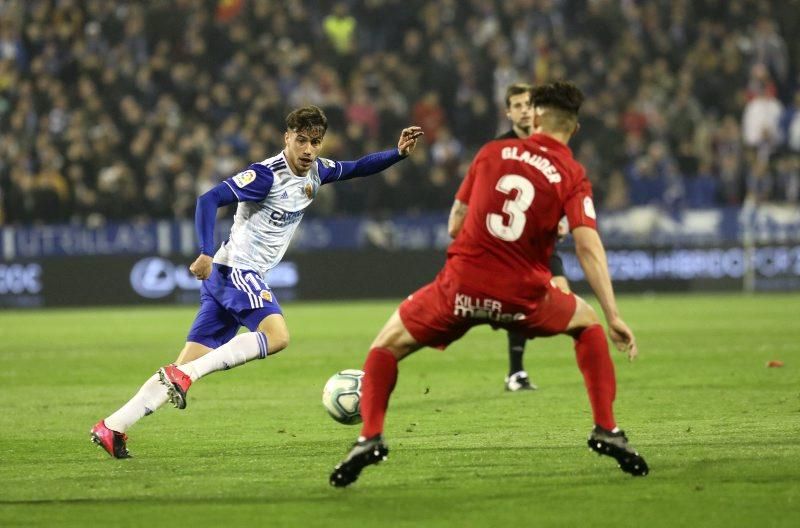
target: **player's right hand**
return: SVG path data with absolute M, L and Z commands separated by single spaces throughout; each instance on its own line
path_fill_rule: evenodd
M 612 341 L 615 345 L 617 349 L 627 354 L 629 361 L 633 361 L 638 355 L 638 350 L 633 332 L 621 318 L 616 318 L 608 322 L 609 334 Z
M 417 126 L 412 126 L 404 129 L 401 133 L 398 143 L 398 150 L 401 156 L 408 156 L 414 149 L 417 143 L 418 138 L 424 135 L 421 127 Z
M 190 272 L 199 280 L 205 280 L 211 275 L 213 259 L 210 255 L 201 254 L 189 267 Z

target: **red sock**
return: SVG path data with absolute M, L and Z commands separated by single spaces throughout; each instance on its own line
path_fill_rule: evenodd
M 592 409 L 595 424 L 609 430 L 615 429 L 616 425 L 613 414 L 613 404 L 616 394 L 616 384 L 614 367 L 609 352 L 608 342 L 602 326 L 597 324 L 584 329 L 575 341 L 576 358 L 579 367 L 583 375 Z
M 365 373 L 362 383 L 361 394 L 361 413 L 363 420 L 361 436 L 369 438 L 383 432 L 384 420 L 390 396 L 396 383 L 398 371 L 397 360 L 389 350 L 384 348 L 374 348 L 370 350 L 363 369 Z

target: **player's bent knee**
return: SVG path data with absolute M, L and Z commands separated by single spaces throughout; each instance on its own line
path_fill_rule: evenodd
M 383 348 L 388 350 L 394 355 L 396 359 L 400 360 L 412 353 L 420 348 L 420 346 L 407 330 L 404 325 L 399 315 L 399 311 L 395 311 L 373 342 L 370 348 Z
M 269 354 L 274 354 L 283 350 L 289 346 L 289 332 L 285 322 L 281 314 L 273 314 L 264 318 L 258 326 L 258 330 L 267 336 Z
M 288 333 L 271 336 L 268 335 L 268 342 L 269 354 L 274 354 L 283 350 L 287 348 L 289 344 L 289 337 Z
M 583 308 L 582 313 L 583 326 L 586 327 L 600 323 L 600 319 L 597 313 L 592 306 L 585 302 L 586 301 L 581 300 L 581 304 Z
M 570 333 L 578 332 L 592 325 L 600 323 L 600 319 L 594 308 L 581 298 L 577 296 L 576 297 L 577 304 L 575 313 L 570 321 L 567 330 Z
M 376 340 L 373 344 L 371 348 L 381 348 L 390 351 L 392 354 L 398 361 L 404 358 L 420 348 L 420 346 L 415 343 L 411 343 L 406 341 L 397 340 L 379 341 Z

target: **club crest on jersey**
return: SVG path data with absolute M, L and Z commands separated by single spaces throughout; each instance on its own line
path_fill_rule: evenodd
M 272 295 L 270 291 L 266 290 L 261 290 L 260 295 L 261 298 L 267 302 L 271 302 L 272 300 Z
M 310 183 L 306 183 L 304 187 L 304 192 L 308 199 L 313 199 L 315 195 L 315 190 L 314 186 Z
M 256 174 L 254 170 L 248 170 L 241 172 L 233 177 L 233 181 L 239 188 L 243 188 L 254 181 L 256 178 Z

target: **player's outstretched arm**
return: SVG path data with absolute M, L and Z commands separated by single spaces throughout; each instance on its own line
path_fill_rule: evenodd
M 195 217 L 195 225 L 200 247 L 200 256 L 190 265 L 189 270 L 197 279 L 204 280 L 210 276 L 212 268 L 212 260 L 211 253 L 214 248 L 214 230 L 217 208 L 228 205 L 237 201 L 235 194 L 227 184 L 221 183 L 199 197 L 197 201 Z
M 455 239 L 463 226 L 467 212 L 468 204 L 456 199 L 452 205 L 448 219 L 448 232 L 451 238 Z
M 418 138 L 424 134 L 420 127 L 414 126 L 403 129 L 401 133 L 397 148 L 369 154 L 355 161 L 342 161 L 334 162 L 330 160 L 320 159 L 320 179 L 323 184 L 376 174 L 382 171 L 405 158 L 415 148 Z
M 612 284 L 608 270 L 606 253 L 598 232 L 590 227 L 580 226 L 574 229 L 572 233 L 575 243 L 576 253 L 584 273 L 602 308 L 607 322 L 610 336 L 618 350 L 626 352 L 630 361 L 638 355 L 638 351 L 633 333 L 619 315 Z

